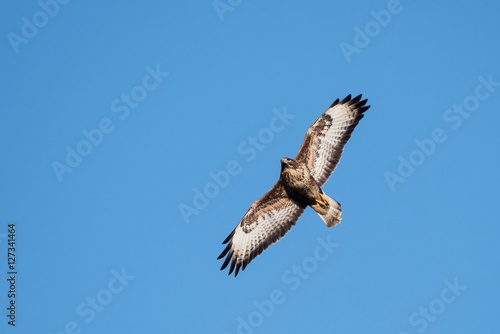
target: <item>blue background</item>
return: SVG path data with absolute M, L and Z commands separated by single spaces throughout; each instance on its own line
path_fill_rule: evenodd
M 111 3 L 71 1 L 57 6 L 45 0 L 7 3 L 0 14 L 1 56 L 0 140 L 2 144 L 0 242 L 2 277 L 7 277 L 7 224 L 17 223 L 16 328 L 7 325 L 8 283 L 2 278 L 0 297 L 1 333 L 412 333 L 498 332 L 499 268 L 498 157 L 500 111 L 499 6 L 497 1 L 457 1 L 452 4 L 421 1 L 281 2 L 221 0 L 218 12 L 212 1 L 123 1 Z M 335 99 L 362 93 L 372 105 L 348 142 L 341 163 L 323 190 L 342 204 L 344 218 L 339 226 L 329 230 L 310 208 L 286 237 L 260 255 L 236 279 L 219 270 L 222 261 L 217 261 L 223 242 L 249 207 L 278 180 L 281 157 L 296 155 L 307 129 Z M 68 147 L 88 154 L 58 177 L 53 164 L 67 165 Z M 103 120 L 114 130 L 95 135 L 91 148 L 83 132 L 98 129 Z M 215 188 L 212 175 L 225 171 L 229 162 L 239 167 Z M 268 132 L 276 111 L 291 114 L 287 124 L 274 120 L 281 130 Z M 332 254 L 320 248 L 319 239 L 337 244 Z M 210 197 L 193 204 L 196 193 L 208 190 Z M 141 100 L 127 106 L 121 99 L 130 94 Z M 471 111 L 459 115 L 452 106 L 465 104 Z M 261 139 L 251 155 L 249 136 Z M 156 82 L 146 68 L 163 74 Z M 24 26 L 37 21 L 36 32 Z M 302 267 L 300 276 L 291 270 Z M 495 82 L 486 87 L 481 80 Z

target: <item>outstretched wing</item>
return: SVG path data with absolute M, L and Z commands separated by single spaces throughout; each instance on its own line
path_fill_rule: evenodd
M 342 155 L 344 147 L 351 135 L 355 127 L 364 116 L 364 112 L 371 106 L 365 106 L 367 100 L 361 100 L 362 95 L 359 95 L 352 99 L 349 95 L 341 101 L 337 100 L 320 116 L 308 130 L 303 143 L 295 159 L 297 161 L 307 165 L 312 175 L 320 186 L 324 185 L 335 169 Z
M 227 256 L 220 270 L 224 270 L 230 262 L 229 275 L 235 270 L 235 278 L 240 270 L 244 270 L 250 261 L 260 254 L 266 249 L 284 236 L 296 222 L 305 209 L 305 206 L 302 206 L 292 200 L 288 197 L 282 184 L 279 180 L 267 193 L 253 204 L 233 231 L 222 244 L 229 243 L 218 259 Z

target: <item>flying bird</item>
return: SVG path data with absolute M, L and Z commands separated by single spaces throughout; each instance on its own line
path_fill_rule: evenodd
M 330 177 L 337 165 L 342 155 L 344 148 L 354 129 L 370 106 L 366 104 L 367 100 L 361 100 L 361 94 L 353 98 L 349 95 L 341 101 L 336 100 L 313 124 L 307 132 L 301 147 L 295 159 L 286 157 L 281 160 L 281 173 L 278 181 L 269 191 L 252 205 L 235 228 L 222 244 L 228 244 L 217 259 L 221 259 L 226 256 L 221 268 L 223 271 L 230 263 L 229 276 L 234 271 L 236 277 L 240 269 L 243 271 L 249 263 L 266 249 L 284 236 L 296 223 L 308 205 L 316 211 L 329 229 L 341 222 L 342 216 L 341 205 L 335 200 L 323 192 L 321 188 Z

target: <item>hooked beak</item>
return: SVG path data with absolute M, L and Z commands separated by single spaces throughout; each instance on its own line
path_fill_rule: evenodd
M 281 164 L 286 166 L 288 167 L 292 166 L 290 164 L 290 159 L 285 157 L 286 158 L 282 158 L 281 160 Z

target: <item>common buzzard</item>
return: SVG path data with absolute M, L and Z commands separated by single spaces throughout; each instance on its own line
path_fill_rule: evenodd
M 229 243 L 217 259 L 226 257 L 220 270 L 226 269 L 230 262 L 229 275 L 235 270 L 235 276 L 268 247 L 283 237 L 297 221 L 308 205 L 314 209 L 329 228 L 339 224 L 342 218 L 341 205 L 323 192 L 321 188 L 326 182 L 336 167 L 342 155 L 344 146 L 350 137 L 354 129 L 370 106 L 366 104 L 367 100 L 361 100 L 361 94 L 354 98 L 349 95 L 341 101 L 336 100 L 314 123 L 307 132 L 302 145 L 295 159 L 287 158 L 281 159 L 281 171 L 279 180 L 267 193 L 253 204 L 230 235 L 224 240 L 223 244 Z

